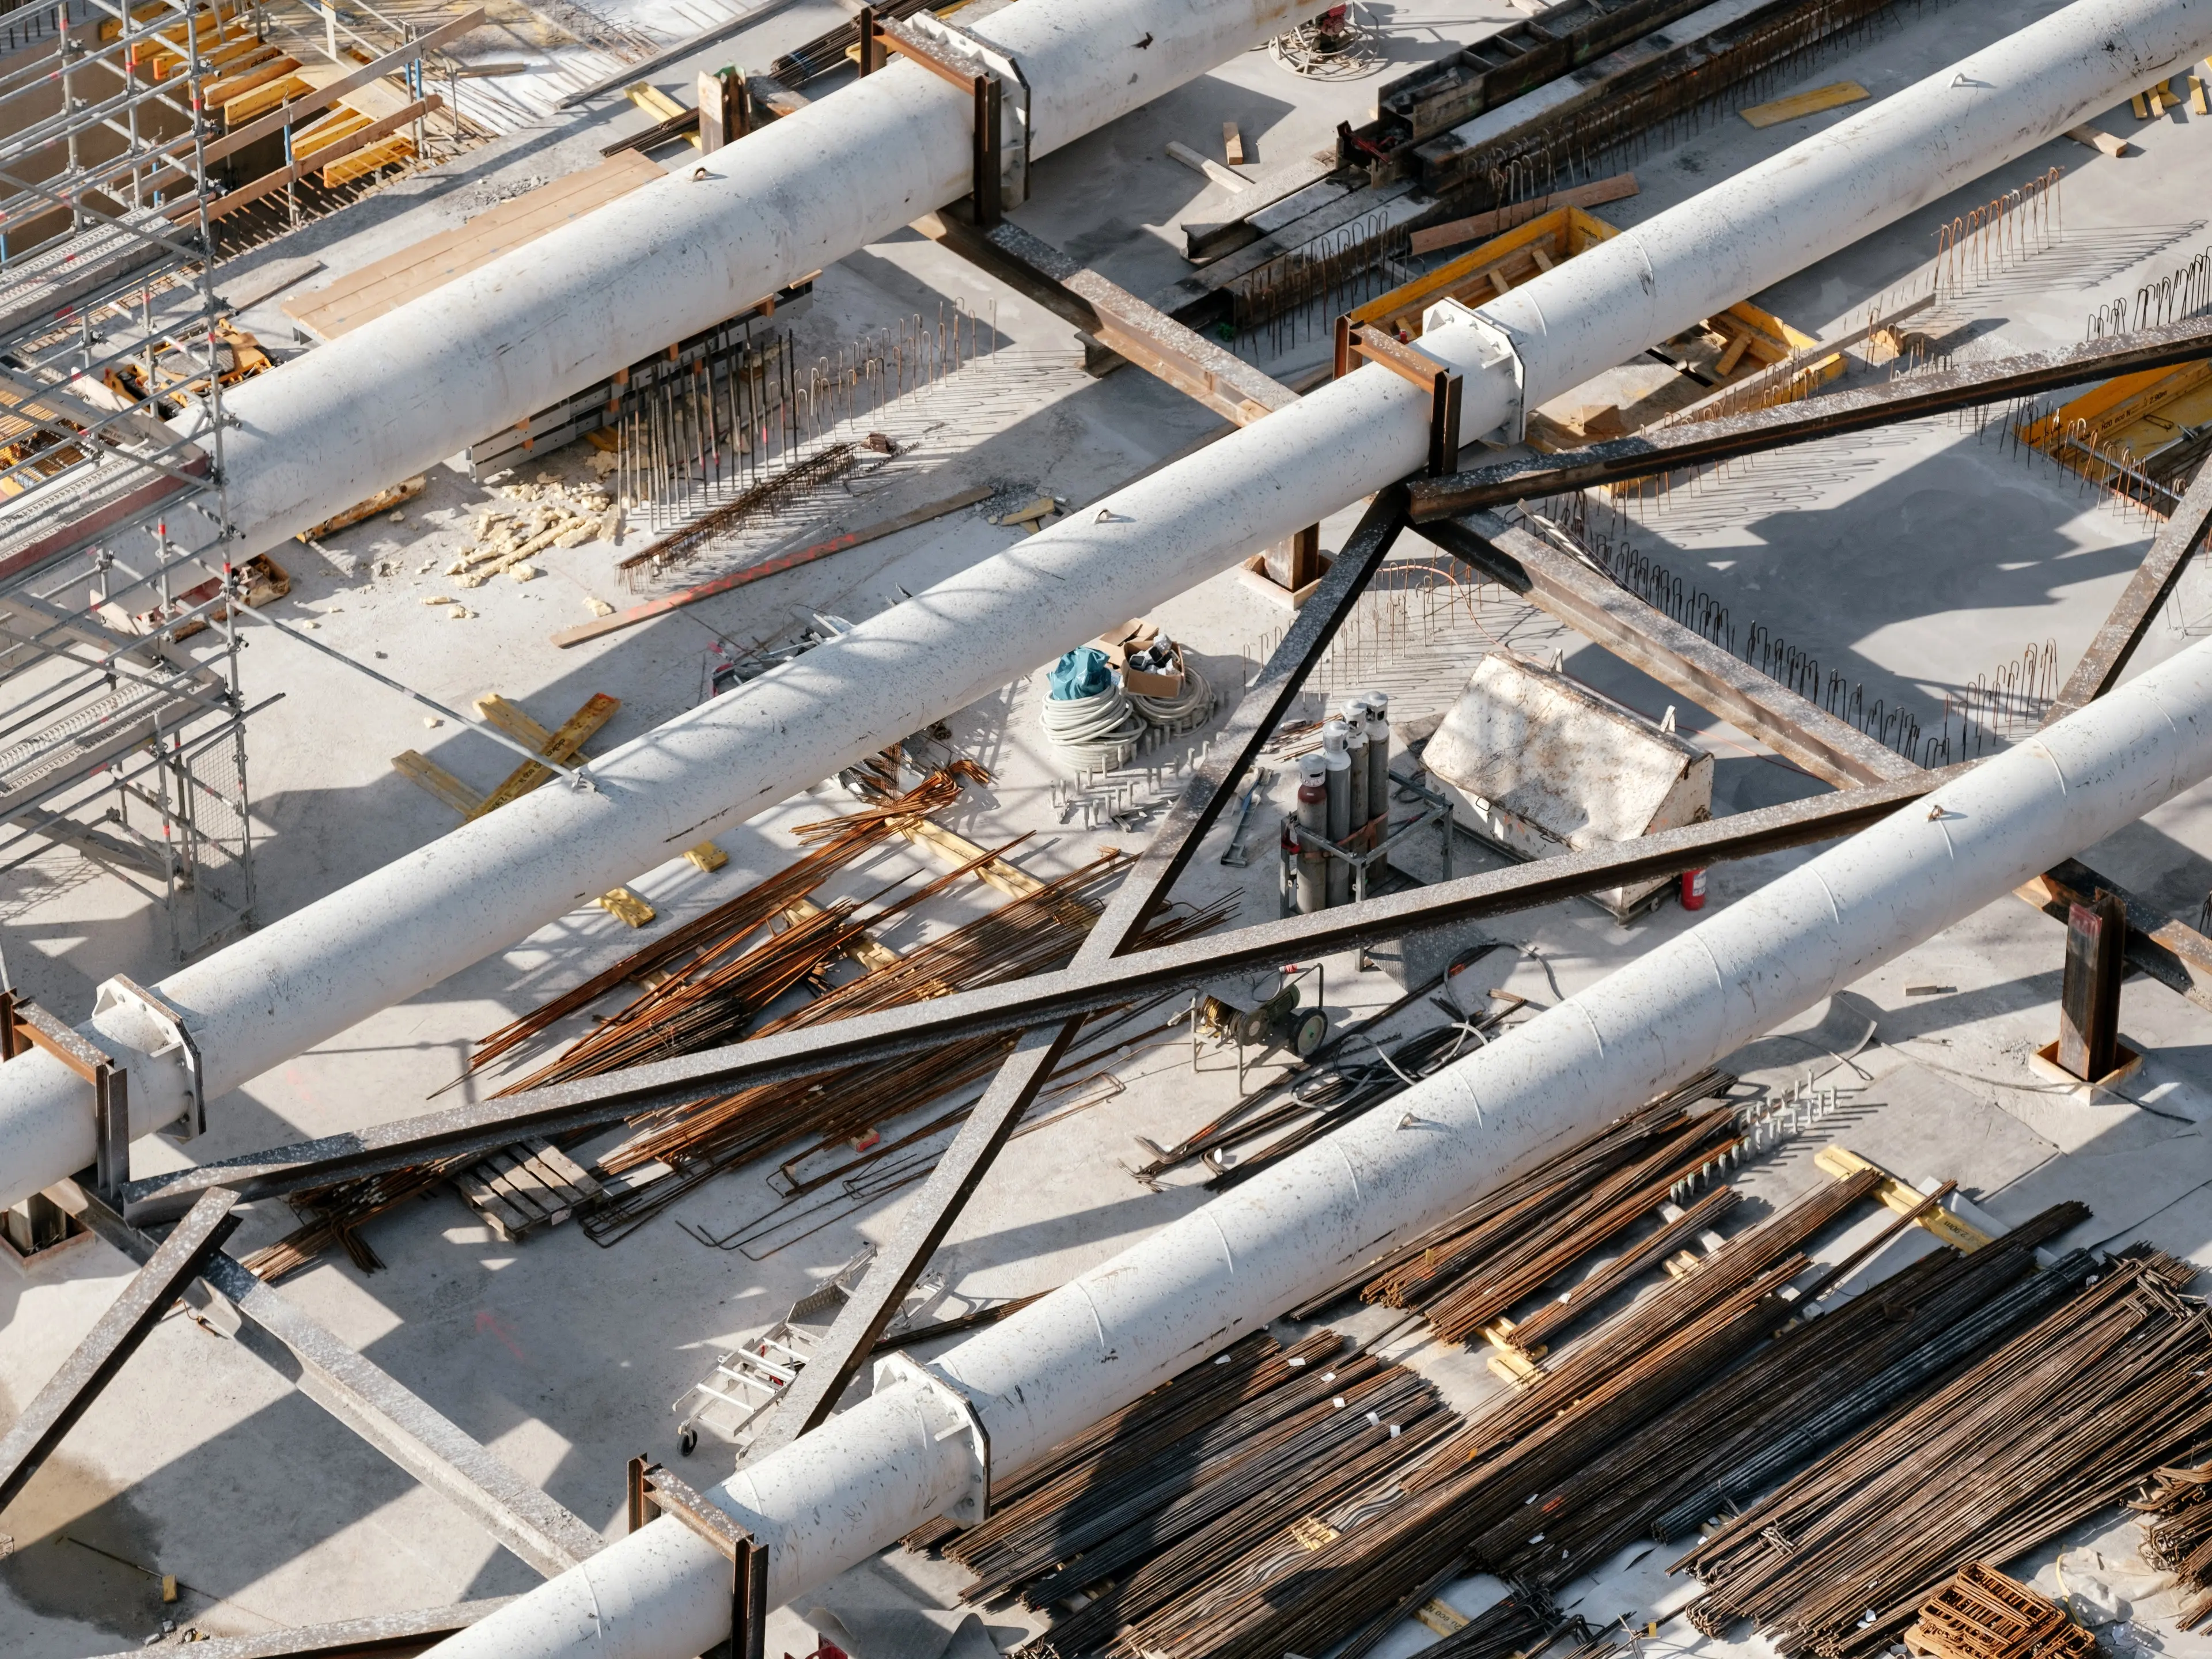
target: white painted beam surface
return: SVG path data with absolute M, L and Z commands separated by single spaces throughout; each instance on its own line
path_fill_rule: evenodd
M 1475 1196 L 1734 1050 L 2212 775 L 2212 641 L 2202 643 L 1665 944 L 1607 978 L 939 1358 L 931 1368 L 963 1395 L 987 1429 L 995 1466 L 1008 1471 L 1370 1261 L 1389 1243 L 1435 1224 Z M 934 1516 L 964 1488 L 963 1441 L 933 1435 L 925 1384 L 906 1382 L 879 1392 L 708 1494 L 770 1547 L 772 1602 L 788 1602 Z M 664 1518 L 432 1650 L 437 1659 L 683 1659 L 728 1634 L 727 1565 L 694 1534 Z

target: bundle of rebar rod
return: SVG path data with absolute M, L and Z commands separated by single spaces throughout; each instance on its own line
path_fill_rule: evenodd
M 1881 1177 L 1870 1171 L 1823 1188 L 1717 1250 L 1695 1272 L 1658 1288 L 1569 1348 L 1532 1386 L 1468 1423 L 1387 1480 L 1347 1495 L 1324 1521 L 1333 1537 L 1288 1532 L 1250 1552 L 1234 1571 L 1191 1585 L 1178 1596 L 1128 1625 L 1112 1650 L 1132 1656 L 1149 1650 L 1228 1659 L 1272 1659 L 1286 1647 L 1318 1651 L 1364 1630 L 1382 1609 L 1472 1569 L 1471 1544 L 1480 1534 L 1761 1345 L 1788 1316 L 1776 1294 L 1808 1265 L 1798 1248 L 1870 1194 Z
M 1707 1588 L 1691 1617 L 1710 1633 L 1750 1617 L 1786 1656 L 1863 1659 L 1889 1645 L 1941 1585 L 1970 1560 L 2005 1563 L 2122 1498 L 2157 1467 L 2195 1454 L 2212 1436 L 2212 1325 L 2203 1304 L 2179 1293 L 2195 1270 L 2154 1251 L 2142 1250 L 2105 1261 L 2074 1295 L 1996 1351 L 1917 1402 L 1890 1415 L 1726 1524 L 1681 1561 Z
M 2185 1605 L 2177 1621 L 2181 1629 L 2194 1629 L 2212 1613 L 2212 1463 L 2185 1468 L 2164 1468 L 2156 1471 L 2150 1492 L 2133 1506 L 2147 1513 L 2141 1554 L 2146 1562 L 2174 1573 L 2183 1586 L 2199 1593 Z
M 980 1080 L 1012 1048 L 1012 1033 L 961 1039 L 901 1060 L 838 1069 L 643 1114 L 632 1122 L 636 1133 L 598 1161 L 611 1175 L 659 1164 L 666 1168 L 582 1217 L 586 1232 L 600 1243 L 612 1243 L 712 1176 L 810 1135 L 824 1142 L 863 1138 L 878 1126 L 923 1108 Z M 1066 965 L 1097 917 L 1097 894 L 1127 867 L 1127 854 L 1107 854 L 870 973 L 758 1026 L 760 1036 L 902 1006 Z M 1144 945 L 1170 943 L 1219 925 L 1235 904 L 1232 896 L 1200 908 L 1170 910 L 1156 917 L 1140 936 Z M 879 1158 L 963 1118 L 972 1103 L 962 1102 L 927 1123 L 870 1149 L 862 1158 Z
M 694 970 L 735 949 L 755 932 L 813 892 L 830 876 L 898 832 L 901 825 L 945 809 L 957 801 L 963 780 L 988 782 L 988 774 L 963 758 L 933 774 L 906 794 L 830 820 L 799 826 L 795 833 L 801 842 L 818 841 L 821 844 L 791 865 L 480 1040 L 468 1066 L 471 1072 L 521 1047 L 626 982 L 655 972 Z
M 1925 1389 L 1929 1382 L 2045 1313 L 2093 1271 L 2084 1256 L 2037 1274 L 2033 1250 L 2087 1218 L 2081 1205 L 2057 1205 L 1997 1243 L 1967 1255 L 1941 1248 L 1826 1316 L 1795 1322 L 1744 1364 L 1572 1471 L 1564 1481 L 1495 1522 L 1472 1542 L 1472 1555 L 1487 1571 L 1528 1584 L 1555 1586 L 1638 1538 L 1662 1529 L 1657 1516 L 1692 1511 L 1700 1521 L 1735 1499 L 1750 1498 L 1808 1457 Z
M 1362 1293 L 1365 1300 L 1421 1312 L 1440 1340 L 1464 1341 L 1583 1258 L 1645 1218 L 1680 1185 L 1741 1144 L 1731 1113 L 1711 1112 L 1638 1139 L 1615 1135 L 1598 1167 L 1534 1190 L 1522 1200 L 1428 1248 L 1374 1280 Z
M 848 52 L 859 43 L 858 23 L 848 21 L 806 41 L 771 63 L 769 73 L 785 86 L 797 91 L 816 78 L 843 65 Z M 931 0 L 886 0 L 874 10 L 878 20 L 902 20 L 926 9 Z
M 1224 1518 L 1247 1545 L 1315 1507 L 1314 1491 L 1376 1452 L 1401 1462 L 1449 1429 L 1455 1419 L 1440 1407 L 1433 1386 L 1411 1371 L 1365 1353 L 1347 1352 L 1334 1333 L 1320 1333 L 1267 1365 L 1260 1382 L 1227 1410 L 1165 1444 L 1116 1445 L 1092 1462 L 1047 1483 L 946 1547 L 945 1553 L 977 1575 L 962 1591 L 963 1600 L 986 1602 L 1018 1591 L 1032 1607 L 1048 1607 L 1114 1578 Z M 1280 1522 L 1255 1523 L 1250 1513 L 1255 1502 Z

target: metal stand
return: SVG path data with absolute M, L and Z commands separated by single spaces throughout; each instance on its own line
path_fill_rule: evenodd
M 659 1465 L 640 1456 L 630 1459 L 628 1467 L 628 1521 L 630 1532 L 663 1515 L 672 1516 L 712 1545 L 731 1562 L 732 1567 L 731 1659 L 763 1659 L 768 1606 L 769 1553 L 723 1512 Z
M 1285 815 L 1279 848 L 1282 915 L 1295 913 L 1296 864 L 1301 848 L 1310 848 L 1350 866 L 1354 903 L 1366 900 L 1369 869 L 1387 862 L 1392 847 L 1429 825 L 1441 823 L 1441 878 L 1448 882 L 1455 878 L 1451 805 L 1444 797 L 1392 773 L 1393 792 L 1407 792 L 1425 804 L 1422 813 L 1389 831 L 1387 812 L 1348 836 L 1341 845 L 1304 830 L 1293 816 Z
M 1236 1052 L 1236 1070 L 1240 1097 L 1246 1092 L 1248 1072 L 1255 1062 L 1247 1056 L 1261 1056 L 1286 1045 L 1278 1035 L 1255 1036 L 1249 1024 L 1259 1011 L 1238 1010 L 1214 998 L 1194 994 L 1188 1018 L 1191 1033 L 1193 1073 L 1213 1070 L 1201 1066 L 1201 1032 L 1209 1029 L 1216 1035 L 1217 1046 L 1233 1046 Z M 1310 978 L 1315 981 L 1314 1009 L 1324 1008 L 1326 999 L 1325 963 L 1317 962 L 1307 965 L 1286 964 L 1278 969 L 1279 983 L 1269 1003 Z M 1294 1054 L 1291 1066 L 1302 1065 L 1304 1056 Z

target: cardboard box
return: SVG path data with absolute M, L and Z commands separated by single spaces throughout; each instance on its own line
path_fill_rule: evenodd
M 1158 638 L 1158 629 L 1142 619 L 1132 619 L 1102 635 L 1094 643 L 1108 655 L 1110 666 L 1118 672 L 1125 669 L 1127 657 L 1132 652 L 1140 652 Z
M 1176 666 L 1172 673 L 1128 669 L 1125 666 L 1121 669 L 1123 689 L 1130 694 L 1162 698 L 1178 697 L 1185 689 L 1180 646 L 1172 646 L 1170 650 Z M 1142 650 L 1143 641 L 1132 642 L 1132 649 Z

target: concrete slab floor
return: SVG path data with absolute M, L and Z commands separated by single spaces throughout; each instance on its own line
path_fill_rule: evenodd
M 454 708 L 496 690 L 550 726 L 597 690 L 623 700 L 603 748 L 698 702 L 718 654 L 787 636 L 814 612 L 867 617 L 1018 538 L 986 522 L 998 504 L 1048 491 L 1078 505 L 1216 428 L 1209 413 L 1133 370 L 1090 380 L 1066 326 L 910 233 L 826 271 L 793 332 L 802 356 L 909 315 L 965 305 L 990 331 L 983 361 L 878 416 L 906 455 L 752 531 L 693 567 L 701 578 L 975 483 L 998 493 L 976 507 L 568 652 L 548 641 L 593 599 L 629 603 L 616 566 L 646 532 L 548 554 L 540 580 L 471 591 L 462 621 L 423 603 L 496 484 L 441 469 L 405 510 L 290 553 L 295 587 L 277 614 Z M 163 1620 L 224 1633 L 526 1589 L 535 1577 L 218 1332 L 172 1316 L 3 1517 L 0 1645 L 28 1659 L 64 1659 L 139 1643 Z M 568 1226 L 509 1247 L 443 1188 L 364 1230 L 386 1270 L 367 1274 L 336 1253 L 283 1285 L 301 1304 L 595 1527 L 617 1528 L 627 1455 L 674 1456 L 675 1402 L 722 1352 L 895 1225 L 913 1188 L 845 1206 L 763 1260 L 701 1243 L 768 1218 L 778 1203 L 757 1165 L 714 1181 L 610 1250 Z M 1759 461 L 1631 512 L 1621 534 L 1695 584 L 1936 731 L 1944 697 L 2045 638 L 2069 666 L 2148 539 L 2145 523 L 2081 494 L 2069 474 L 1942 421 Z M 2127 1039 L 2149 1058 L 2123 1102 L 2086 1107 L 2036 1078 L 2025 1056 L 2054 1033 L 2062 929 L 2009 901 L 1923 945 L 1739 1056 L 1735 1069 L 1777 1089 L 1811 1072 L 1847 1090 L 1837 1116 L 1744 1173 L 1756 1197 L 1781 1201 L 1813 1184 L 1815 1142 L 1836 1139 L 1917 1180 L 1948 1178 L 2001 1222 L 2075 1196 L 2097 1212 L 2075 1243 L 2141 1237 L 2212 1266 L 2212 1171 L 2201 1150 L 2212 1081 L 2198 1010 L 2138 979 L 2123 1004 Z M 1927 265 L 1936 224 L 2057 162 L 2068 167 L 2063 235 L 1947 299 L 1944 318 L 1984 350 L 2074 340 L 2087 312 L 2193 252 L 2211 167 L 2201 119 L 2139 125 L 2122 108 L 2102 120 L 2143 150 L 2119 161 L 2056 145 L 1758 297 L 1807 332 L 1832 334 Z M 411 747 L 482 789 L 512 757 L 277 633 L 258 630 L 245 661 L 250 696 L 284 690 L 251 735 L 264 915 L 281 915 L 443 833 L 453 815 L 389 767 Z M 1235 1072 L 1168 1040 L 1115 1058 L 1044 1127 L 1014 1142 L 933 1266 L 952 1304 L 1046 1289 L 1205 1200 L 1194 1170 L 1139 1185 L 1138 1135 L 1171 1142 L 1236 1098 Z M 1210 154 L 1222 119 L 1237 118 L 1263 166 L 1320 143 L 1372 94 L 1372 82 L 1304 83 L 1255 52 L 1042 161 L 1025 222 L 1141 294 L 1183 275 L 1176 225 L 1219 213 L 1223 192 L 1161 155 L 1171 137 Z M 216 1103 L 198 1159 L 421 1112 L 483 1033 L 629 951 L 641 938 L 599 910 L 579 911 Z M 994 773 L 945 823 L 1048 877 L 1140 838 L 1286 616 L 1231 574 L 1202 583 L 1157 614 L 1219 694 L 1213 722 L 1103 785 L 1079 786 L 1040 732 L 1040 671 L 949 719 L 950 744 Z M 1815 793 L 1818 786 L 1747 738 L 1492 589 L 1455 588 L 1414 537 L 1397 554 L 1407 588 L 1366 599 L 1314 684 L 1328 696 L 1384 683 L 1401 720 L 1443 707 L 1485 649 L 1565 653 L 1571 672 L 1716 749 L 1717 811 Z M 620 100 L 527 130 L 255 252 L 239 268 L 310 255 L 336 275 L 422 238 L 537 179 L 574 169 L 644 118 Z M 107 975 L 161 975 L 166 937 L 144 901 L 68 854 L 0 878 L 9 970 L 48 1007 L 77 1014 Z M 1626 929 L 1587 903 L 1505 917 L 1401 954 L 1438 959 L 1491 937 L 1478 978 L 1547 1006 L 1695 922 L 1671 904 Z M 11 1413 L 51 1374 L 125 1279 L 122 1258 L 89 1242 L 28 1268 L 0 1267 L 0 1413 Z M 1853 77 L 1881 94 L 2052 9 L 2039 4 L 1923 7 L 1766 94 Z M 2100 868 L 2189 917 L 2212 884 L 2212 801 L 2195 790 L 2094 852 Z M 712 877 L 676 862 L 635 881 L 668 927 L 732 896 L 794 855 L 793 828 L 848 804 L 826 785 L 719 839 L 732 863 Z M 1758 132 L 1728 114 L 1635 158 L 1644 193 L 1600 212 L 1629 224 L 1849 111 Z M 1180 897 L 1238 896 L 1242 921 L 1273 914 L 1273 829 L 1295 768 L 1279 774 L 1255 814 L 1245 866 L 1224 866 L 1225 823 L 1200 851 Z M 1628 1553 L 1572 1596 L 1593 1617 L 1663 1617 L 1686 1594 L 1659 1553 Z M 2136 1642 L 2184 1654 L 2203 1644 L 2170 1632 L 2171 1600 L 2131 1568 L 2132 1534 L 2100 1522 L 2063 1547 L 2140 1589 Z M 1419 5 L 1379 13 L 1394 64 L 1431 56 L 1518 13 Z M 1330 957 L 1326 1005 L 1340 1025 L 1397 997 L 1398 981 Z M 825 2 L 785 11 L 714 61 L 762 61 L 842 15 Z M 854 1572 L 943 1609 L 956 1574 L 896 1553 Z M 1409 1357 L 1468 1405 L 1498 1387 L 1479 1356 L 1426 1346 Z M 830 890 L 855 896 L 936 872 L 902 845 L 846 873 Z M 904 949 L 995 902 L 971 888 L 890 934 Z M 2142 661 L 2177 647 L 2212 609 L 2198 569 Z M 1709 902 L 1725 907 L 1805 854 L 1717 867 Z M 510 482 L 590 477 L 582 446 L 534 460 Z M 255 1249 L 289 1229 L 289 1212 L 254 1206 L 234 1248 Z M 726 1474 L 731 1453 L 709 1437 L 682 1472 L 699 1484 Z M 781 1612 L 769 1645 L 804 1650 L 806 1608 Z M 187 1162 L 185 1150 L 149 1140 L 136 1150 L 139 1173 Z M 1727 1650 L 1672 1621 L 1648 1647 Z M 1343 1328 L 1376 1337 L 1395 1315 L 1339 1311 Z M 1445 1594 L 1470 1612 L 1498 1589 L 1470 1581 Z M 1401 860 L 1416 878 L 1441 873 L 1431 843 Z M 1410 1654 L 1431 1638 L 1410 1626 L 1382 1651 Z M 1462 837 L 1461 871 L 1499 861 Z M 1323 525 L 1325 547 L 1349 533 L 1351 508 Z M 283 338 L 270 304 L 247 324 Z

